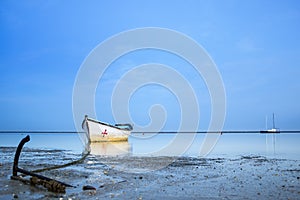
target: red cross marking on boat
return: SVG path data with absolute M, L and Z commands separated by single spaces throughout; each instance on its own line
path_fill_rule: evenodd
M 108 133 L 107 134 L 107 129 L 105 129 L 102 133 L 103 135 L 107 135 Z

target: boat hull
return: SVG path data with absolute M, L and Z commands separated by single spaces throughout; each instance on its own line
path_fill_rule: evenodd
M 95 142 L 90 144 L 90 152 L 92 155 L 109 156 L 114 156 L 129 155 L 131 152 L 131 148 L 130 144 L 126 141 L 123 141 L 119 142 Z
M 119 128 L 119 127 L 104 123 L 90 118 L 86 117 L 83 123 L 83 129 L 87 131 L 89 138 L 90 142 L 113 142 L 128 141 L 128 137 L 131 133 L 131 130 L 127 128 Z

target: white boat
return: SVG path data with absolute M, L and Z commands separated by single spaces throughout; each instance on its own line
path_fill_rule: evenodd
M 273 112 L 273 128 L 271 129 L 267 129 L 267 117 L 266 120 L 266 130 L 263 130 L 259 132 L 261 133 L 280 133 L 280 129 L 279 128 L 275 128 L 275 116 Z
M 95 142 L 90 144 L 90 154 L 94 155 L 107 156 L 117 156 L 126 155 L 130 155 L 132 149 L 131 148 L 130 144 L 126 141 L 122 141 L 120 142 Z
M 86 114 L 82 124 L 82 128 L 86 131 L 89 137 L 89 141 L 92 142 L 113 142 L 126 141 L 128 140 L 128 136 L 130 135 L 133 128 L 131 124 L 118 124 L 112 125 L 89 118 Z

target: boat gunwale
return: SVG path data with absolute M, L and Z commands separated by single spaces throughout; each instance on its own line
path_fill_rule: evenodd
M 126 128 L 122 128 L 109 124 L 99 121 L 96 120 L 88 117 L 87 116 L 86 120 L 89 121 L 100 124 L 114 128 L 119 130 L 126 131 L 131 131 L 131 130 Z

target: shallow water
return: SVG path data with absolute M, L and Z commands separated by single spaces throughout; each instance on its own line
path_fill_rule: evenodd
M 229 134 L 231 133 L 221 135 L 215 146 L 207 156 L 210 157 L 218 157 L 229 158 L 246 155 L 256 155 L 265 156 L 271 158 L 293 159 L 300 160 L 300 149 L 298 145 L 300 142 L 300 134 L 278 134 L 274 135 L 258 134 Z M 184 147 L 177 144 L 172 146 L 177 134 L 155 134 L 151 135 L 143 134 L 132 134 L 129 138 L 128 142 L 108 144 L 110 143 L 97 143 L 92 146 L 92 152 L 95 154 L 105 156 L 127 155 L 134 156 L 178 156 L 199 157 L 199 153 L 206 135 L 204 134 L 195 134 L 194 138 L 185 133 L 188 138 L 192 138 L 187 142 L 183 143 Z M 85 147 L 78 134 L 65 133 L 57 134 L 44 134 L 35 133 L 30 134 L 31 140 L 24 146 L 29 148 L 70 150 L 74 153 L 82 153 Z M 0 147 L 17 147 L 22 138 L 23 138 L 28 134 L 2 133 L 0 136 Z

